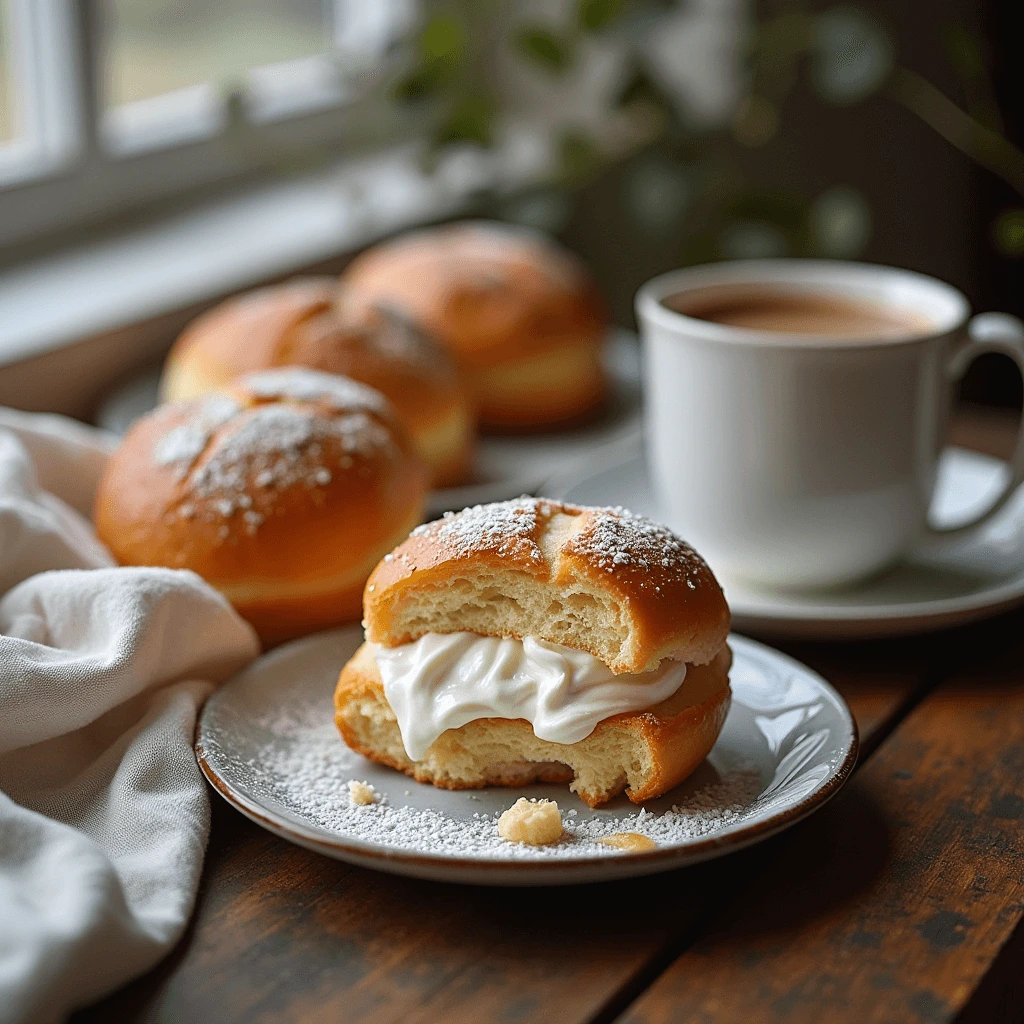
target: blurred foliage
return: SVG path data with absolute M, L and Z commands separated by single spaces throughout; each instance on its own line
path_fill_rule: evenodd
M 847 2 L 824 8 L 810 0 L 761 0 L 753 25 L 735 27 L 740 40 L 739 97 L 728 117 L 710 125 L 692 119 L 652 64 L 649 41 L 661 24 L 696 7 L 681 0 L 574 0 L 563 17 L 526 15 L 539 9 L 509 0 L 443 0 L 420 27 L 411 60 L 390 84 L 391 97 L 410 108 L 428 127 L 432 155 L 450 145 L 492 145 L 499 136 L 504 111 L 494 69 L 509 55 L 540 82 L 570 88 L 595 41 L 617 46 L 624 72 L 607 114 L 647 128 L 621 177 L 623 205 L 637 231 L 649 238 L 678 238 L 679 260 L 788 254 L 856 258 L 870 240 L 872 217 L 866 198 L 842 182 L 813 197 L 766 189 L 743 175 L 742 151 L 764 147 L 777 137 L 785 122 L 787 101 L 801 85 L 842 117 L 842 109 L 880 95 L 912 111 L 951 143 L 1024 194 L 1024 155 L 1001 135 L 1002 125 L 983 44 L 965 21 L 940 26 L 944 56 L 961 87 L 956 103 L 900 64 L 895 33 L 868 8 Z M 518 198 L 496 202 L 503 215 L 554 230 L 569 218 L 575 190 L 624 156 L 591 128 L 571 125 L 558 128 L 551 179 Z M 1003 211 L 991 228 L 992 244 L 1006 256 L 1024 256 L 1024 208 Z
M 565 71 L 572 63 L 572 53 L 570 41 L 544 28 L 536 27 L 525 27 L 515 35 L 515 44 L 520 53 L 546 71 L 557 74 Z
M 993 226 L 994 243 L 1002 253 L 1011 256 L 1024 256 L 1024 209 L 1018 209 L 1003 210 L 999 215 Z

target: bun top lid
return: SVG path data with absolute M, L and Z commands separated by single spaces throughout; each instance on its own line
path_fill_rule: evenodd
M 624 509 L 577 506 L 547 499 L 523 497 L 518 500 L 471 507 L 418 528 L 377 566 L 364 593 L 365 623 L 369 640 L 389 646 L 410 642 L 425 633 L 467 631 L 520 638 L 528 635 L 590 652 L 620 673 L 653 670 L 666 656 L 695 663 L 710 661 L 726 640 L 730 617 L 722 591 L 709 567 L 693 548 L 664 526 Z
M 605 331 L 607 318 L 600 298 L 583 264 L 551 240 L 535 232 L 499 223 L 469 221 L 415 231 L 373 247 L 355 259 L 342 276 L 354 301 L 399 309 L 421 322 L 470 365 L 484 366 L 574 341 L 592 339 Z

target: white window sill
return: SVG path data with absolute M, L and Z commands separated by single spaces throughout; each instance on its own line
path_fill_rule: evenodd
M 419 172 L 415 150 L 405 148 L 346 166 L 344 172 L 335 171 L 234 196 L 158 223 L 8 270 L 0 278 L 0 366 L 26 359 L 80 340 L 186 307 L 358 248 L 374 238 L 417 221 L 442 217 L 460 209 L 475 186 L 483 185 L 487 168 L 465 166 L 457 177 L 453 168 L 428 178 Z
M 232 292 L 339 258 L 394 230 L 460 212 L 474 192 L 486 184 L 507 190 L 535 179 L 540 169 L 529 145 L 487 154 L 467 152 L 449 159 L 431 176 L 423 175 L 415 146 L 407 146 L 348 163 L 343 168 L 227 197 L 213 204 L 8 270 L 0 278 L 0 404 L 85 415 L 103 391 L 131 370 L 159 358 L 195 309 Z

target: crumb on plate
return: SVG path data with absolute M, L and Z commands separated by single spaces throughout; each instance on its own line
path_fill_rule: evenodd
M 550 800 L 531 800 L 521 797 L 509 808 L 503 812 L 498 821 L 498 832 L 500 837 L 509 842 L 518 842 L 533 846 L 544 846 L 555 842 L 563 835 L 563 826 L 557 803 Z
M 657 844 L 647 836 L 633 832 L 622 832 L 598 838 L 596 842 L 603 845 L 631 852 L 640 852 L 655 849 Z
M 350 780 L 348 785 L 351 803 L 357 806 L 365 806 L 377 803 L 378 797 L 372 785 L 358 780 Z

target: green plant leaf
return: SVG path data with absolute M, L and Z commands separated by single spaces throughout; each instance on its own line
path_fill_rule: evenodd
M 391 89 L 392 98 L 399 102 L 415 102 L 429 98 L 437 93 L 441 83 L 438 77 L 422 66 L 395 82 Z
M 597 32 L 602 30 L 621 13 L 624 5 L 622 0 L 579 0 L 577 12 L 577 21 L 584 30 L 592 32 Z
M 518 32 L 514 39 L 514 45 L 522 56 L 552 73 L 557 74 L 564 73 L 572 63 L 573 57 L 570 41 L 545 28 L 539 27 L 525 27 Z
M 577 182 L 588 179 L 603 163 L 599 149 L 589 135 L 576 129 L 569 129 L 564 132 L 559 141 L 559 163 L 563 177 L 570 182 Z
M 434 142 L 438 147 L 457 142 L 471 142 L 486 147 L 492 145 L 493 137 L 494 103 L 491 97 L 479 93 L 464 96 L 457 100 L 447 119 L 441 124 L 435 136 Z
M 997 248 L 1002 254 L 1013 257 L 1024 256 L 1024 209 L 1015 208 L 1005 210 L 999 214 L 994 223 L 992 233 L 994 242 Z
M 646 104 L 672 114 L 672 105 L 665 93 L 651 78 L 641 64 L 635 63 L 624 81 L 622 86 L 612 101 L 619 107 L 634 104 Z
M 465 58 L 467 41 L 463 25 L 454 17 L 438 14 L 425 24 L 418 37 L 420 56 L 418 64 L 391 87 L 392 98 L 400 102 L 414 102 L 429 98 L 439 92 L 445 85 L 456 77 Z
M 945 26 L 942 33 L 943 45 L 949 60 L 960 74 L 966 78 L 978 78 L 984 74 L 985 67 L 981 47 L 977 39 L 961 25 L 951 24 Z
M 449 15 L 438 14 L 429 19 L 421 31 L 418 42 L 420 50 L 426 62 L 456 62 L 462 59 L 466 51 L 467 39 L 465 28 L 459 20 Z

